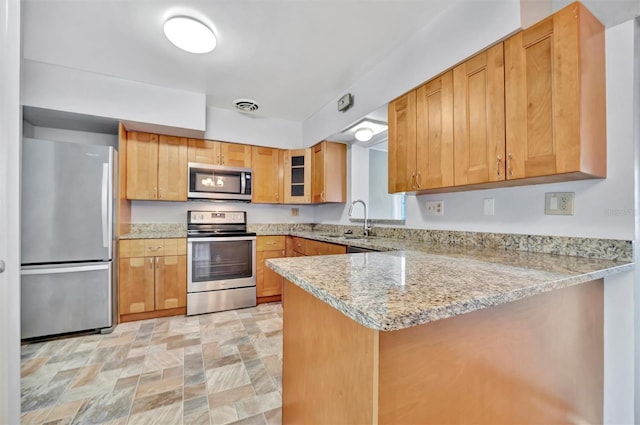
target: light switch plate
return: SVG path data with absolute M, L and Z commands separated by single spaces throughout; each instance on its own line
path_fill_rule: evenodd
M 575 192 L 550 192 L 545 194 L 545 215 L 574 215 L 574 206 Z
M 494 216 L 495 214 L 495 199 L 493 198 L 486 198 L 488 199 L 484 199 L 483 207 L 485 216 Z
M 438 201 L 427 201 L 426 205 L 427 209 L 427 215 L 430 216 L 443 216 L 444 214 L 444 201 L 440 200 L 436 200 Z
M 291 208 L 291 216 L 299 216 L 299 208 L 295 207 Z

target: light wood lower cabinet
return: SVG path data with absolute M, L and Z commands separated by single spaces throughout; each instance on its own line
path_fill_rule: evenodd
M 257 269 L 256 274 L 256 285 L 257 303 L 279 301 L 282 291 L 283 278 L 265 265 L 265 260 L 273 258 L 282 258 L 286 256 L 286 236 L 257 236 L 257 243 L 256 264 Z
M 599 280 L 541 294 L 520 300 L 396 331 L 377 331 L 364 326 L 285 279 L 283 299 L 283 362 L 282 423 L 287 424 L 465 424 L 565 423 L 576 417 L 585 423 L 603 423 L 603 281 Z
M 120 249 L 119 258 L 119 308 L 120 322 L 182 314 L 186 314 L 186 239 L 143 239 L 121 240 L 119 245 Z
M 287 243 L 287 257 L 298 256 L 334 255 L 339 254 L 346 254 L 346 246 L 343 245 L 330 243 L 297 237 L 289 235 Z

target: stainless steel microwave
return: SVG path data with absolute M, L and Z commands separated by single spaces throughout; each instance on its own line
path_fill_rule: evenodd
M 233 200 L 250 202 L 252 195 L 252 170 L 248 168 L 233 167 L 190 162 L 188 165 L 188 199 L 195 199 L 222 200 Z

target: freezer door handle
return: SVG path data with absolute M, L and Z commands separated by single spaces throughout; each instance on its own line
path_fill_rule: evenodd
M 101 199 L 102 203 L 101 207 L 102 219 L 102 226 L 103 246 L 107 249 L 109 246 L 109 235 L 108 224 L 109 220 L 108 213 L 108 206 L 109 198 L 108 190 L 109 170 L 109 166 L 108 162 L 103 164 L 102 181 L 102 194 Z
M 109 264 L 102 264 L 98 265 L 93 265 L 73 267 L 45 268 L 23 268 L 21 271 L 21 275 L 38 275 L 47 274 L 68 273 L 81 272 L 103 270 L 109 269 Z
M 1 260 L 0 261 L 0 274 L 4 272 L 5 270 L 5 262 Z

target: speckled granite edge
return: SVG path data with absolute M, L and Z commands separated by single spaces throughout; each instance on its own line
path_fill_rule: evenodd
M 315 225 L 308 223 L 288 223 L 266 224 L 255 224 L 249 223 L 247 226 L 247 231 L 256 233 L 259 235 L 286 235 L 293 231 L 309 232 L 312 231 Z
M 627 261 L 633 261 L 633 252 L 632 241 L 623 240 L 569 237 L 471 232 L 385 227 L 375 227 L 372 233 L 382 239 L 408 240 L 425 243 L 488 248 L 503 250 L 512 250 L 570 256 Z M 259 235 L 286 235 L 298 232 L 313 232 L 317 234 L 342 234 L 350 229 L 355 235 L 361 234 L 362 226 L 301 223 L 278 223 L 276 224 L 248 224 L 248 231 L 255 232 Z M 119 239 L 166 238 L 175 238 L 186 237 L 186 223 L 133 223 L 129 234 L 121 235 Z M 320 237 L 316 239 L 337 243 L 345 243 Z M 355 246 L 359 243 L 348 243 Z M 383 246 L 376 249 L 385 249 Z M 305 237 L 317 237 L 306 235 Z
M 133 223 L 131 226 L 131 230 L 129 234 L 120 235 L 119 239 L 144 239 L 167 238 L 186 238 L 187 227 L 186 224 L 180 223 Z
M 343 296 L 334 294 L 331 287 L 323 288 L 301 276 L 299 269 L 281 265 L 283 259 L 270 259 L 266 261 L 268 267 L 274 270 L 299 287 L 340 311 L 361 325 L 375 330 L 388 331 L 398 330 L 431 322 L 523 299 L 531 296 L 588 282 L 608 276 L 633 270 L 634 265 L 630 263 L 593 270 L 575 275 L 546 272 L 533 271 L 512 266 L 499 265 L 497 270 L 519 270 L 525 276 L 531 273 L 533 284 L 490 295 L 479 295 L 463 300 L 450 299 L 448 304 L 433 306 L 427 304 L 413 305 L 410 299 L 403 303 L 403 311 L 393 313 L 384 308 L 384 315 L 367 309 L 367 305 L 351 304 L 345 301 Z M 328 257 L 303 257 L 315 262 L 317 267 L 311 267 L 318 270 L 327 270 L 328 265 L 321 267 L 321 261 L 327 261 Z M 425 263 L 440 257 L 422 253 L 407 252 L 407 255 L 422 255 Z M 462 260 L 465 266 L 473 268 L 474 264 L 487 264 L 476 260 Z M 494 286 L 491 282 L 478 282 L 479 286 L 485 285 L 489 287 Z M 296 258 L 300 267 L 305 266 L 300 262 L 300 258 Z M 386 256 L 401 253 L 385 253 Z M 343 286 L 342 282 L 337 281 L 336 285 Z M 381 300 L 375 297 L 377 303 Z
M 460 245 L 464 246 L 523 251 L 590 258 L 595 258 L 625 261 L 633 261 L 632 241 L 623 240 L 588 238 L 494 233 L 453 231 L 383 227 L 373 228 L 373 234 L 381 238 L 396 239 L 404 239 L 436 244 Z M 314 227 L 313 231 L 327 233 L 343 233 L 349 229 L 355 234 L 362 234 L 362 226 L 318 224 Z

